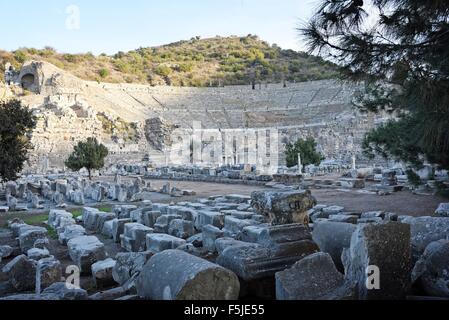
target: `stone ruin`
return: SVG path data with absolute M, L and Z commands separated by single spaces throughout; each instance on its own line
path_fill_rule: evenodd
M 329 160 L 349 163 L 354 154 L 359 162 L 368 160 L 361 156 L 360 147 L 365 133 L 388 119 L 388 115 L 373 116 L 359 113 L 350 102 L 359 86 L 351 86 L 334 81 L 317 81 L 290 84 L 286 89 L 281 85 L 273 84 L 258 90 L 252 90 L 247 86 L 233 86 L 222 88 L 194 88 L 156 87 L 128 84 L 107 84 L 82 80 L 48 63 L 29 60 L 18 72 L 8 68 L 5 77 L 11 88 L 16 86 L 30 93 L 13 96 L 32 108 L 40 119 L 32 138 L 35 148 L 28 166 L 29 172 L 36 172 L 42 162 L 47 161 L 50 168 L 62 169 L 64 160 L 77 142 L 91 135 L 106 145 L 111 152 L 107 162 L 112 164 L 122 161 L 130 162 L 147 157 L 158 166 L 167 164 L 164 150 L 172 144 L 170 133 L 176 129 L 191 130 L 194 121 L 198 121 L 204 129 L 235 130 L 260 130 L 275 129 L 279 134 L 279 144 L 278 148 L 280 165 L 285 165 L 284 149 L 286 143 L 311 136 L 317 140 L 319 150 Z M 237 159 L 232 165 L 243 163 L 243 159 Z
M 10 261 L 1 269 L 0 295 L 6 300 L 114 300 L 150 299 L 155 300 L 232 300 L 248 298 L 290 300 L 354 300 L 401 299 L 418 295 L 449 297 L 447 261 L 449 244 L 449 206 L 443 203 L 437 211 L 438 217 L 414 217 L 379 211 L 357 213 L 345 211 L 343 207 L 319 205 L 308 189 L 254 192 L 251 196 L 234 195 L 218 196 L 170 204 L 154 203 L 148 200 L 134 204 L 116 204 L 111 213 L 90 207 L 84 207 L 80 216 L 74 217 L 72 213 L 61 209 L 50 209 L 46 228 L 28 225 L 17 219 L 8 222 L 9 231 L 2 231 L 0 239 L 9 239 L 9 245 L 0 245 L 1 258 Z M 91 279 L 96 290 L 89 293 L 81 288 L 67 287 L 63 281 L 63 263 L 54 256 L 52 243 L 56 241 L 67 250 L 67 255 L 83 276 Z M 370 290 L 366 285 L 373 265 L 380 270 L 382 287 Z M 49 239 L 49 229 L 57 235 L 57 240 Z M 110 249 L 111 244 L 119 247 L 118 252 Z

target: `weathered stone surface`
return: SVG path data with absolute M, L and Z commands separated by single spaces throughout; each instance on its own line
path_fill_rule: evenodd
M 267 216 L 273 225 L 278 225 L 296 223 L 308 223 L 308 210 L 314 207 L 317 201 L 312 196 L 309 190 L 304 190 L 302 191 L 290 191 L 286 192 L 268 191 L 254 192 L 252 195 L 251 205 L 257 213 Z
M 114 280 L 112 275 L 112 271 L 115 266 L 116 262 L 116 261 L 110 258 L 107 259 L 103 261 L 99 261 L 91 265 L 93 279 L 96 286 L 100 288 L 108 286 L 113 284 Z
M 336 215 L 344 211 L 344 207 L 338 206 L 329 206 L 321 209 L 321 210 L 326 216 L 326 218 L 330 216 L 331 215 Z
M 169 225 L 168 234 L 179 238 L 186 239 L 194 235 L 195 234 L 193 222 L 185 220 L 179 219 L 175 219 L 171 221 Z
M 220 229 L 224 228 L 224 223 L 225 215 L 222 213 L 214 211 L 213 211 L 202 210 L 198 212 L 198 219 L 196 223 L 195 222 L 195 226 L 198 230 L 202 230 L 202 227 L 206 225 L 212 225 Z
M 215 252 L 216 251 L 216 247 L 215 243 L 217 239 L 225 237 L 224 236 L 224 232 L 218 228 L 211 225 L 205 225 L 204 227 L 203 225 L 202 240 L 204 249 L 205 249 L 211 252 Z
M 38 239 L 46 238 L 47 236 L 47 231 L 45 228 L 33 226 L 28 226 L 20 228 L 19 233 L 18 240 L 19 238 L 19 245 L 23 253 L 26 253 L 29 249 L 33 248 L 35 241 Z
M 42 249 L 46 249 L 49 245 L 50 243 L 47 237 L 42 239 L 37 239 L 34 244 L 34 248 Z
M 427 246 L 431 243 L 442 239 L 446 239 L 449 235 L 449 219 L 440 217 L 401 217 L 400 221 L 407 224 L 411 225 L 411 241 L 413 261 L 415 262 L 419 260 L 420 257 L 423 253 Z
M 129 252 L 142 252 L 146 250 L 146 235 L 153 233 L 153 229 L 152 229 L 141 224 L 135 223 L 126 223 L 124 229 L 124 233 L 121 237 L 121 246 Z
M 227 248 L 232 247 L 242 246 L 246 247 L 247 246 L 257 247 L 257 244 L 250 243 L 237 240 L 236 240 L 232 238 L 222 237 L 224 238 L 218 238 L 215 242 L 215 247 L 217 252 L 221 255 Z
M 344 223 L 357 224 L 358 220 L 359 222 L 359 217 L 355 215 L 330 215 L 329 217 L 329 221 L 336 222 Z
M 58 236 L 59 242 L 63 245 L 67 245 L 67 242 L 71 240 L 72 239 L 86 235 L 86 231 L 85 228 L 79 225 L 69 225 L 64 228 L 64 231 L 59 233 L 59 238 Z
M 266 224 L 260 224 L 258 225 L 253 225 L 245 227 L 243 229 L 241 233 L 241 240 L 245 242 L 253 243 L 257 243 L 260 237 L 262 232 L 267 228 L 270 226 Z
M 42 292 L 43 295 L 50 295 L 58 298 L 56 299 L 59 300 L 87 300 L 88 296 L 86 291 L 80 288 L 69 288 L 65 282 L 59 282 L 53 284 Z
M 67 242 L 70 257 L 79 268 L 82 273 L 90 273 L 92 264 L 98 261 L 105 260 L 107 256 L 105 249 L 104 244 L 99 241 L 97 237 L 93 236 L 81 236 L 70 240 Z
M 342 260 L 344 265 L 346 277 L 350 282 L 355 284 L 357 292 L 359 298 L 364 300 L 381 299 L 404 299 L 410 287 L 411 262 L 410 239 L 410 226 L 406 224 L 395 222 L 388 222 L 379 224 L 360 224 L 352 235 L 350 249 L 344 249 Z M 380 276 L 380 289 L 376 290 L 369 290 L 366 285 L 370 266 L 375 266 L 379 268 Z
M 230 271 L 210 262 L 178 250 L 167 250 L 152 257 L 147 263 L 137 280 L 137 292 L 140 297 L 156 300 L 236 300 L 239 296 L 240 285 L 237 276 Z
M 315 253 L 319 251 L 318 246 L 311 240 L 294 241 L 290 244 L 282 245 L 279 247 L 273 246 L 274 250 L 264 246 L 255 244 L 249 244 L 232 245 L 226 248 L 219 256 L 217 260 L 218 264 L 232 271 L 245 281 L 260 279 L 273 276 L 276 272 L 281 271 L 289 267 L 299 260 L 308 255 Z
M 315 253 L 300 260 L 289 269 L 276 273 L 276 298 L 279 300 L 319 300 L 324 296 L 336 290 L 344 284 L 344 277 L 336 268 L 330 255 L 326 253 Z
M 12 247 L 8 245 L 3 245 L 5 246 L 0 246 L 0 262 L 1 262 L 3 258 L 7 258 L 11 256 L 13 252 L 14 251 Z
M 147 250 L 156 253 L 171 249 L 175 249 L 182 245 L 183 245 L 187 242 L 185 240 L 172 236 L 165 234 L 148 234 L 146 237 L 146 244 Z
M 225 219 L 224 227 L 223 231 L 224 231 L 226 236 L 238 239 L 241 239 L 243 230 L 246 227 L 253 225 L 257 225 L 258 223 L 252 220 L 244 220 L 237 218 L 233 216 L 226 216 Z
M 153 254 L 147 250 L 146 252 L 132 253 L 118 253 L 115 258 L 116 262 L 113 268 L 112 273 L 113 278 L 118 284 L 123 285 L 131 279 L 136 277 L 142 270 L 145 264 L 150 258 Z
M 113 237 L 113 224 L 114 219 L 112 220 L 106 221 L 103 225 L 103 227 L 101 233 L 103 236 L 109 239 L 112 239 Z
M 27 258 L 28 257 L 24 255 L 20 255 L 15 258 L 2 268 L 2 272 L 8 275 L 9 281 L 18 292 L 29 291 L 35 289 L 36 271 L 36 262 Z
M 428 245 L 419 261 L 416 264 L 412 273 L 412 278 L 413 282 L 417 282 L 427 295 L 441 297 L 449 297 L 449 240 L 438 240 L 440 241 L 433 242 Z
M 326 221 L 322 221 L 314 224 L 313 239 L 317 244 L 322 252 L 328 253 L 332 258 L 335 264 L 340 271 L 343 271 L 344 268 L 341 260 L 341 256 L 344 248 L 349 248 L 353 232 L 356 230 L 357 226 L 352 224 L 335 222 Z
M 195 248 L 203 247 L 203 235 L 202 233 L 198 233 L 191 237 L 186 240 L 188 242 L 186 243 L 192 244 Z
M 441 203 L 435 212 L 435 215 L 441 217 L 449 217 L 449 203 Z
M 117 219 L 111 220 L 112 222 L 112 235 L 115 242 L 118 243 L 120 242 L 120 236 L 123 235 L 125 226 L 127 223 L 131 223 L 131 219 L 127 218 L 125 219 Z
M 50 257 L 50 254 L 48 250 L 47 249 L 43 249 L 33 248 L 27 251 L 27 254 L 28 258 L 33 260 L 38 261 L 38 260 Z
M 182 219 L 182 217 L 183 216 L 179 215 L 166 214 L 159 217 L 154 225 L 154 231 L 158 233 L 168 233 L 169 229 L 168 231 L 171 221 L 172 221 L 176 219 Z
M 48 258 L 42 259 L 38 261 L 36 269 L 36 288 L 40 293 L 43 289 L 47 288 L 53 284 L 61 281 L 62 275 L 62 267 L 60 262 L 52 257 Z

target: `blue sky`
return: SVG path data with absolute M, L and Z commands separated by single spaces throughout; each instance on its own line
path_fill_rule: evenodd
M 20 1 L 0 1 L 0 49 L 14 50 L 20 47 L 30 47 L 41 48 L 47 45 L 55 48 L 59 51 L 68 53 L 91 52 L 98 54 L 104 52 L 110 54 L 120 51 L 126 51 L 142 47 L 160 45 L 197 36 L 203 37 L 256 34 L 266 41 L 277 44 L 284 48 L 299 50 L 305 49 L 295 29 L 301 20 L 305 21 L 310 17 L 318 2 L 314 0 L 151 0 L 24 0 Z M 76 18 L 79 8 L 79 20 Z

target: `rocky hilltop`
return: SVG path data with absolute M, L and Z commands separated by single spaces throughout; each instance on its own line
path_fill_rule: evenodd
M 18 69 L 25 61 L 36 60 L 48 62 L 85 80 L 113 83 L 138 83 L 142 84 L 195 87 L 201 87 L 248 84 L 252 81 L 261 82 L 281 82 L 285 80 L 291 82 L 330 79 L 335 77 L 337 73 L 335 65 L 320 58 L 305 53 L 282 49 L 276 45 L 271 45 L 255 36 L 249 35 L 245 37 L 217 37 L 206 39 L 195 38 L 157 47 L 146 47 L 127 52 L 119 52 L 113 55 L 102 54 L 97 56 L 90 53 L 78 54 L 65 54 L 48 47 L 43 49 L 24 48 L 10 52 L 0 50 L 0 72 L 5 72 L 4 65 L 8 62 Z

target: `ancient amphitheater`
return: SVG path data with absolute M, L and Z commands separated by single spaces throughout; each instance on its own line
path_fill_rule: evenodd
M 97 136 L 111 150 L 110 161 L 115 161 L 119 158 L 139 161 L 147 154 L 156 163 L 164 161 L 161 146 L 172 128 L 191 128 L 193 121 L 200 121 L 203 128 L 216 129 L 276 129 L 280 136 L 279 155 L 282 164 L 284 144 L 300 137 L 312 136 L 317 139 L 320 151 L 329 159 L 348 161 L 354 156 L 363 161 L 360 146 L 365 133 L 384 119 L 359 113 L 350 102 L 357 87 L 334 81 L 319 81 L 291 84 L 285 88 L 280 84 L 259 85 L 254 91 L 250 86 L 238 86 L 205 88 L 155 87 L 132 84 L 109 84 L 84 81 L 48 63 L 32 61 L 26 63 L 14 79 L 18 87 L 25 88 L 17 93 L 21 100 L 35 110 L 41 120 L 33 135 L 34 150 L 30 166 L 39 166 L 43 163 L 59 167 L 76 142 L 89 136 Z M 136 131 L 132 139 L 122 139 L 116 131 L 108 132 L 100 120 L 99 114 L 112 123 L 119 120 L 128 123 Z

